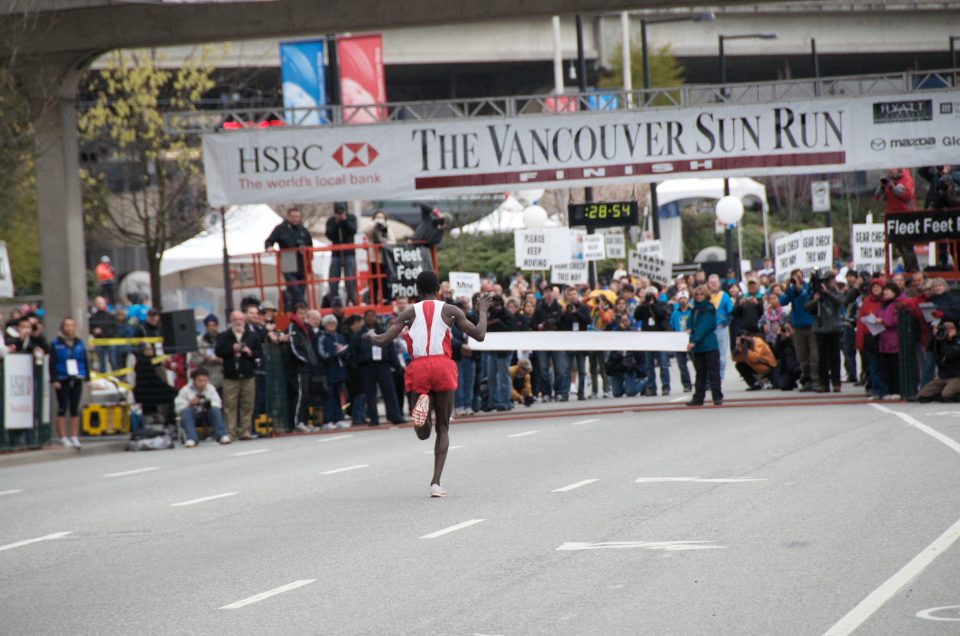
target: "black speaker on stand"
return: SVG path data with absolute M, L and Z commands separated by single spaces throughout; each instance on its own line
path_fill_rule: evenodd
M 168 353 L 185 353 L 197 351 L 197 332 L 196 319 L 192 309 L 165 312 L 161 313 L 161 331 L 163 339 L 164 351 Z

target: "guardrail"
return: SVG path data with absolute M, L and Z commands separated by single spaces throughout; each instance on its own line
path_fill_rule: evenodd
M 619 90 L 542 95 L 425 101 L 343 106 L 323 106 L 306 108 L 262 107 L 168 112 L 164 116 L 164 127 L 169 134 L 196 134 L 258 128 L 315 126 L 384 125 L 399 121 L 422 120 L 466 119 L 481 117 L 507 117 L 580 111 L 652 109 L 724 103 L 749 104 L 834 97 L 913 95 L 926 89 L 960 87 L 960 68 L 927 71 L 782 80 L 769 82 L 736 83 L 643 89 L 628 91 Z

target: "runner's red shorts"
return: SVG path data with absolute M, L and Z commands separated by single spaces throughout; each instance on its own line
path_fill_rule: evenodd
M 407 366 L 405 376 L 405 384 L 406 390 L 421 394 L 432 392 L 440 392 L 455 391 L 458 383 L 458 376 L 456 364 L 453 360 L 444 355 L 432 355 L 416 358 Z

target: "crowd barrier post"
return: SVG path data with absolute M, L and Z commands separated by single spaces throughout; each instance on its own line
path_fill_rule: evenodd
M 899 308 L 898 313 L 899 361 L 899 372 L 900 394 L 905 399 L 915 396 L 918 392 L 919 373 L 918 369 L 920 349 L 920 332 L 921 326 L 913 315 L 906 308 Z

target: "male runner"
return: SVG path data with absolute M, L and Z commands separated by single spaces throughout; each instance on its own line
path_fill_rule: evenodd
M 435 299 L 439 290 L 438 276 L 430 270 L 417 275 L 416 286 L 422 301 L 403 310 L 395 323 L 379 336 L 369 329 L 363 336 L 379 348 L 393 341 L 406 326 L 410 329 L 404 335 L 412 361 L 406 366 L 405 381 L 407 390 L 420 394 L 411 415 L 416 433 L 420 440 L 427 440 L 431 434 L 430 413 L 431 401 L 436 422 L 435 465 L 430 491 L 430 497 L 443 497 L 447 493 L 439 483 L 449 445 L 448 428 L 454 404 L 454 394 L 458 380 L 456 365 L 452 359 L 450 326 L 455 323 L 467 335 L 478 341 L 484 341 L 487 325 L 487 311 L 491 298 L 488 293 L 478 299 L 479 323 L 475 325 L 467 319 L 462 310 L 453 305 Z

